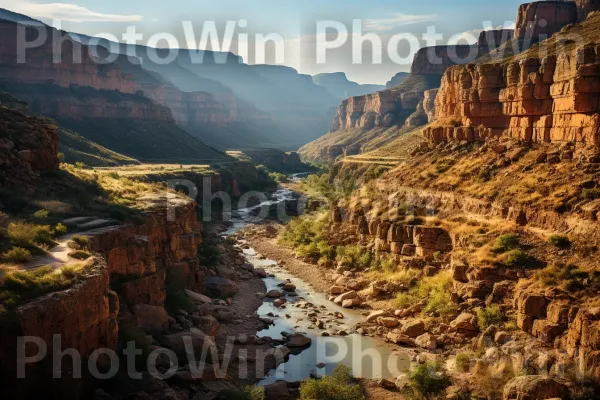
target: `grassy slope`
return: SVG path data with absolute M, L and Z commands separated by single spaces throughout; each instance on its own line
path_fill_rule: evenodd
M 140 163 L 135 159 L 115 152 L 89 140 L 75 132 L 64 129 L 60 129 L 60 150 L 64 155 L 64 161 L 71 164 L 82 162 L 87 166 L 96 167 L 103 167 L 134 164 Z

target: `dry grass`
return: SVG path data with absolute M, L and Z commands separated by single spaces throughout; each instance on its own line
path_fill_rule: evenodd
M 82 279 L 94 262 L 89 262 L 65 265 L 60 268 L 56 269 L 50 266 L 43 266 L 29 270 L 19 270 L 8 267 L 2 269 L 2 276 L 0 279 L 0 312 L 4 312 L 13 308 L 32 298 L 38 297 L 46 294 L 66 289 L 78 281 Z

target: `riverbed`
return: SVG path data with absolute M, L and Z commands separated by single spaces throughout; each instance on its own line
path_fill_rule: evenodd
M 245 248 L 244 253 L 248 261 L 256 268 L 262 268 L 270 275 L 264 279 L 267 292 L 271 290 L 281 290 L 281 286 L 289 281 L 297 288 L 291 292 L 283 292 L 286 303 L 283 308 L 276 307 L 271 299 L 267 298 L 257 312 L 261 318 L 272 320 L 274 324 L 256 334 L 260 337 L 270 337 L 275 340 L 283 340 L 285 336 L 300 332 L 312 340 L 311 344 L 303 349 L 294 349 L 288 361 L 269 373 L 258 385 L 266 385 L 279 380 L 294 382 L 318 376 L 330 375 L 338 364 L 348 365 L 357 378 L 374 379 L 394 379 L 409 368 L 412 354 L 398 346 L 387 343 L 378 338 L 362 336 L 354 331 L 354 326 L 364 318 L 360 310 L 345 309 L 329 301 L 325 294 L 317 292 L 307 282 L 292 274 L 274 261 L 260 256 L 251 248 Z M 293 191 L 281 189 L 271 195 L 268 200 L 248 208 L 235 210 L 232 214 L 232 225 L 223 235 L 231 235 L 251 224 L 260 223 L 260 219 L 254 216 L 258 209 L 279 204 L 294 197 Z

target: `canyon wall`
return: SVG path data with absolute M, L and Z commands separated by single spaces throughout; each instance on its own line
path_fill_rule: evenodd
M 47 119 L 27 116 L 20 111 L 7 108 L 0 105 L 0 187 L 8 187 L 31 182 L 42 173 L 57 171 L 59 166 L 58 151 L 59 142 L 57 126 Z
M 436 126 L 426 129 L 425 136 L 433 142 L 449 140 L 484 140 L 489 137 L 507 136 L 527 141 L 542 142 L 577 142 L 587 145 L 600 145 L 599 129 L 600 125 L 598 85 L 600 85 L 600 47 L 591 45 L 584 48 L 573 48 L 541 59 L 527 54 L 516 57 L 505 63 L 476 64 L 452 67 L 445 74 L 436 101 Z
M 72 39 L 69 34 L 50 28 L 25 27 L 25 40 L 32 42 L 41 37 L 40 45 L 26 50 L 23 60 L 19 60 L 18 43 L 19 28 L 17 24 L 2 20 L 0 24 L 0 80 L 7 91 L 10 87 L 18 97 L 31 103 L 34 110 L 59 119 L 84 119 L 89 118 L 112 119 L 141 119 L 149 121 L 172 121 L 185 128 L 201 140 L 206 139 L 213 145 L 226 147 L 226 143 L 214 141 L 215 137 L 207 134 L 212 130 L 226 129 L 234 123 L 236 130 L 240 129 L 239 125 L 257 123 L 262 130 L 271 120 L 270 116 L 260 112 L 248 103 L 241 101 L 230 91 L 224 91 L 214 95 L 206 92 L 182 91 L 165 79 L 142 68 L 140 62 L 123 55 L 110 54 L 104 47 L 83 45 Z M 55 100 L 50 96 L 43 96 L 49 86 L 55 86 L 53 92 L 60 91 L 63 96 Z M 19 88 L 16 83 L 39 87 L 45 90 Z M 92 88 L 102 92 L 100 95 L 85 88 Z M 151 105 L 147 99 L 157 103 Z
M 531 37 L 545 39 L 560 31 L 564 26 L 577 23 L 579 19 L 577 5 L 573 2 L 549 1 L 539 1 L 523 4 L 519 7 L 515 31 L 515 37 L 520 38 Z
M 84 233 L 91 239 L 87 249 L 95 254 L 95 262 L 81 281 L 68 289 L 37 298 L 0 316 L 0 349 L 1 393 L 11 398 L 38 398 L 52 392 L 52 398 L 82 399 L 96 385 L 89 375 L 88 362 L 94 350 L 102 348 L 117 350 L 121 320 L 133 320 L 137 324 L 160 324 L 160 321 L 144 319 L 143 310 L 163 308 L 166 296 L 165 281 L 170 274 L 176 273 L 183 277 L 188 288 L 203 293 L 206 274 L 205 268 L 200 266 L 196 251 L 201 241 L 201 227 L 196 216 L 196 203 L 189 199 L 173 196 L 168 203 L 166 198 L 150 195 L 143 199 L 149 209 L 142 214 L 141 223 L 102 228 Z M 17 338 L 25 336 L 38 337 L 49 346 L 45 359 L 25 365 L 25 379 L 16 379 Z M 53 379 L 53 356 L 67 349 L 75 349 L 82 356 L 82 377 L 74 375 L 72 359 L 68 356 L 63 357 L 59 366 L 62 372 L 62 379 Z M 37 346 L 31 343 L 26 346 L 26 355 L 31 356 L 37 352 Z M 100 370 L 109 366 L 101 356 L 97 361 Z M 57 342 L 52 343 L 54 335 L 60 335 Z

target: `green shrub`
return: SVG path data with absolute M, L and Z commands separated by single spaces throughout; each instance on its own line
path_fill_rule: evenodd
M 112 172 L 110 172 L 106 175 L 109 175 L 107 176 L 113 179 L 118 180 L 120 179 L 120 174 L 119 176 L 118 172 L 114 171 Z
M 60 223 L 58 223 L 54 228 L 54 232 L 55 236 L 60 236 L 64 235 L 68 233 L 68 229 L 64 224 Z
M 74 242 L 80 247 L 78 248 L 84 248 L 88 246 L 90 241 L 90 238 L 87 236 L 79 235 L 75 235 L 70 239 Z
M 38 219 L 47 219 L 49 215 L 49 213 L 47 210 L 43 209 L 36 211 L 32 216 Z
M 39 244 L 51 244 L 53 241 L 53 233 L 49 225 L 38 225 L 25 222 L 15 222 L 8 225 L 7 233 L 9 238 L 13 244 L 24 247 L 30 247 Z
M 518 235 L 514 234 L 506 234 L 497 238 L 495 242 L 494 251 L 499 253 L 508 251 L 509 250 L 518 249 L 520 246 L 520 240 Z
M 505 317 L 502 311 L 498 305 L 492 305 L 485 308 L 481 308 L 477 310 L 477 316 L 478 324 L 482 332 L 492 325 L 502 325 L 505 320 Z
M 68 253 L 68 256 L 73 258 L 81 260 L 85 260 L 91 257 L 91 254 L 88 253 L 84 251 L 78 250 Z
M 411 387 L 425 398 L 429 400 L 443 392 L 451 384 L 451 380 L 443 370 L 436 364 L 429 362 L 418 366 L 411 372 L 409 376 Z
M 561 249 L 565 249 L 570 247 L 571 246 L 571 242 L 567 235 L 553 235 L 548 238 L 548 242 L 554 246 Z
M 327 376 L 319 380 L 311 380 L 303 382 L 300 389 L 300 400 L 364 400 L 365 398 L 362 388 L 358 385 L 353 383 L 353 379 L 348 368 L 342 365 L 338 365 L 335 369 L 331 377 Z
M 540 266 L 541 262 L 534 257 L 521 250 L 513 250 L 508 253 L 505 259 L 504 264 L 505 266 L 514 268 L 518 267 L 525 268 L 536 268 Z
M 11 263 L 24 263 L 32 259 L 32 255 L 30 251 L 26 249 L 19 247 L 14 247 L 2 255 L 2 259 L 6 262 Z
M 85 164 L 82 162 L 75 162 L 74 167 L 77 169 L 81 169 L 85 168 Z
M 547 267 L 536 272 L 535 277 L 538 280 L 545 286 L 557 286 L 571 292 L 574 292 L 600 283 L 600 278 L 597 273 L 591 275 L 584 271 L 580 270 L 578 266 L 571 264 L 558 263 Z
M 471 354 L 466 352 L 462 352 L 457 355 L 455 359 L 456 367 L 458 371 L 465 373 L 469 372 L 471 365 L 472 356 Z

